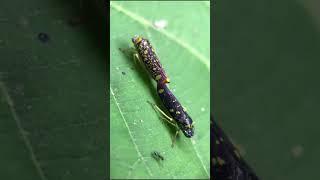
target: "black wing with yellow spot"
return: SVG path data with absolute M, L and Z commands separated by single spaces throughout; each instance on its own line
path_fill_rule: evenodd
M 189 138 L 190 138 L 194 135 L 194 131 L 193 122 L 191 118 L 186 111 L 182 106 L 178 100 L 169 89 L 166 84 L 158 83 L 157 84 L 157 91 L 159 96 L 165 107 L 169 112 L 170 115 L 177 124 L 182 131 L 185 136 Z
M 217 180 L 259 180 L 259 179 L 248 165 L 240 155 L 238 151 L 215 121 L 211 116 L 211 175 L 212 179 Z

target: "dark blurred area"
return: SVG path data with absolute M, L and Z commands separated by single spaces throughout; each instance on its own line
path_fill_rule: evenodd
M 108 150 L 107 135 L 107 130 L 108 105 L 106 99 L 106 86 L 108 79 L 106 60 L 108 56 L 106 43 L 107 35 L 107 2 L 97 0 L 93 1 L 84 0 L 60 1 L 49 0 L 45 1 L 37 0 L 24 1 L 13 0 L 2 2 L 0 8 L 0 141 L 0 179 L 17 179 L 32 180 L 41 179 L 56 180 L 107 179 L 107 154 Z
M 212 105 L 215 119 L 249 165 L 261 179 L 282 180 L 319 179 L 320 175 L 317 171 L 317 165 L 320 160 L 319 152 L 320 147 L 316 140 L 320 135 L 320 115 L 318 111 L 320 104 L 320 86 L 318 82 L 320 62 L 320 25 L 319 2 L 314 0 L 300 1 L 283 0 L 285 1 L 246 0 L 248 1 L 217 1 L 214 6 L 214 34 L 212 80 L 212 95 L 213 100 Z
M 211 134 L 210 139 L 213 140 L 210 145 L 211 151 L 210 150 L 211 158 L 211 170 L 210 174 L 212 179 L 223 180 L 223 179 L 240 180 L 257 180 L 259 179 L 253 170 L 246 162 L 241 156 L 238 149 L 233 145 L 229 138 L 215 121 L 213 115 L 211 115 L 210 120 L 210 128 Z

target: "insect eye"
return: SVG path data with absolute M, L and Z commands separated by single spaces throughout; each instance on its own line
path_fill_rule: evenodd
M 137 44 L 142 41 L 142 37 L 140 36 L 136 36 L 132 39 L 135 44 Z

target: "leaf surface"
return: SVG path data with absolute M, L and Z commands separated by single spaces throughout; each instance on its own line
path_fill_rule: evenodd
M 34 180 L 73 180 L 104 179 L 106 175 L 106 160 L 107 142 L 106 121 L 107 117 L 105 88 L 106 76 L 106 65 L 105 40 L 102 46 L 102 40 L 106 38 L 104 22 L 94 10 L 93 4 L 87 2 L 81 7 L 79 0 L 69 1 L 59 1 L 51 0 L 45 1 L 37 0 L 23 1 L 14 0 L 10 1 L 4 1 L 0 7 L 0 52 L 1 56 L 0 67 L 0 179 L 7 180 L 15 179 Z M 70 25 L 69 20 L 86 17 L 88 21 L 82 21 L 77 25 Z M 39 33 L 47 34 L 48 38 L 44 41 L 38 38 Z
M 110 88 L 111 128 L 111 178 L 209 178 L 209 168 L 210 150 L 209 133 L 210 85 L 209 79 L 210 53 L 210 26 L 210 11 L 208 2 L 122 2 L 112 1 L 111 6 L 110 58 L 111 62 L 110 70 L 111 76 Z M 169 87 L 182 104 L 188 111 L 195 123 L 195 136 L 190 140 L 181 133 L 177 140 L 175 148 L 171 148 L 171 138 L 176 131 L 169 124 L 160 119 L 158 114 L 147 101 L 155 103 L 162 108 L 161 103 L 156 91 L 156 85 L 142 65 L 134 60 L 131 53 L 119 49 L 126 50 L 133 46 L 131 39 L 135 35 L 141 35 L 149 39 L 156 51 L 164 68 L 171 80 Z M 157 151 L 165 157 L 164 161 L 158 162 L 150 156 L 153 151 Z M 157 23 L 163 21 L 168 24 L 161 28 Z

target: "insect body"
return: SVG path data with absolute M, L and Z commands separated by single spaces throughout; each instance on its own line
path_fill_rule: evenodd
M 177 99 L 169 89 L 166 84 L 170 82 L 170 81 L 163 68 L 153 48 L 148 40 L 143 38 L 140 36 L 135 36 L 132 40 L 138 53 L 138 58 L 142 58 L 142 61 L 154 80 L 157 81 L 157 91 L 159 96 L 165 107 L 169 112 L 170 116 L 166 115 L 157 105 L 151 103 L 166 119 L 170 124 L 174 125 L 177 129 L 176 134 L 173 140 L 172 146 L 173 146 L 177 135 L 180 129 L 186 137 L 190 138 L 194 135 L 194 130 L 193 121 Z
M 166 84 L 157 83 L 157 91 L 160 98 L 166 108 L 169 112 L 171 116 L 171 121 L 175 122 L 186 137 L 190 138 L 193 136 L 194 132 L 194 128 L 192 119 L 190 117 L 186 111 L 181 105 L 180 103 L 170 90 L 168 88 Z
M 154 150 L 151 154 L 152 157 L 158 161 L 162 160 L 163 162 L 164 158 L 159 152 L 155 151 Z
M 252 169 L 251 169 L 240 155 L 240 154 L 222 130 L 213 119 L 211 116 L 211 159 L 212 157 L 211 166 L 211 175 L 213 179 L 222 180 L 260 180 L 255 174 Z
M 169 83 L 170 81 L 164 70 L 161 65 L 158 57 L 155 52 L 155 51 L 148 40 L 143 38 L 140 36 L 134 36 L 136 37 L 132 38 L 132 41 L 135 46 L 135 47 L 138 52 L 139 56 L 142 60 L 142 61 L 150 74 L 151 74 L 152 78 L 158 82 L 163 83 Z

